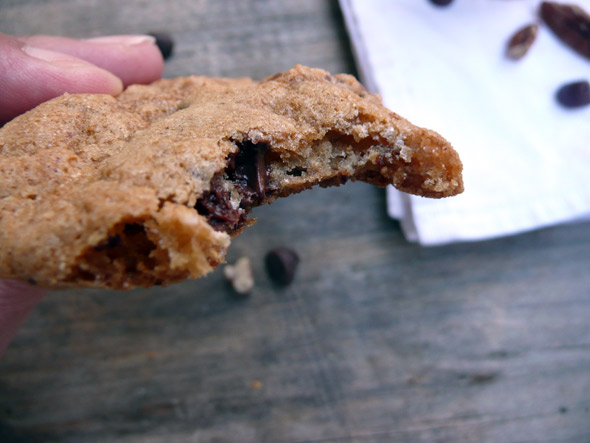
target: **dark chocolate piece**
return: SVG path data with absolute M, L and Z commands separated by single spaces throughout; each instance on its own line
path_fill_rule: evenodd
M 156 39 L 156 44 L 161 52 L 162 56 L 165 60 L 169 58 L 172 54 L 174 46 L 174 41 L 169 33 L 165 32 L 153 32 L 148 34 L 152 36 Z
M 266 184 L 268 180 L 266 166 L 265 155 L 268 149 L 267 145 L 261 144 L 254 144 L 248 141 L 239 145 L 239 150 L 228 167 L 227 172 L 228 178 L 240 186 L 248 196 L 247 198 L 252 200 L 251 204 L 261 204 L 266 196 Z
M 558 102 L 565 107 L 570 108 L 576 108 L 589 105 L 590 103 L 590 82 L 583 80 L 566 84 L 559 88 L 556 95 Z
M 238 145 L 239 149 L 237 153 L 231 155 L 228 159 L 228 166 L 224 172 L 215 176 L 212 180 L 210 189 L 197 201 L 195 208 L 200 214 L 206 217 L 209 224 L 218 231 L 224 231 L 231 234 L 242 228 L 246 222 L 248 213 L 252 208 L 263 204 L 266 197 L 268 176 L 265 157 L 268 147 L 262 143 L 256 144 L 246 141 Z M 238 208 L 232 207 L 230 192 L 227 186 L 224 186 L 224 181 L 232 181 L 234 191 L 240 194 L 240 203 Z
M 454 0 L 430 0 L 431 3 L 437 6 L 448 6 Z
M 224 189 L 222 175 L 217 175 L 212 179 L 210 189 L 204 193 L 202 197 L 198 199 L 195 208 L 199 214 L 207 218 L 207 222 L 216 230 L 230 233 L 243 225 L 246 219 L 246 214 L 244 210 L 240 208 L 234 209 L 231 203 L 229 192 Z
M 285 286 L 290 284 L 294 279 L 297 267 L 299 262 L 299 258 L 296 252 L 288 248 L 280 247 L 272 250 L 267 253 L 265 259 L 266 268 L 271 279 L 278 284 Z

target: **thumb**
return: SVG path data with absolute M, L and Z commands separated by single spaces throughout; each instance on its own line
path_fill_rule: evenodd
M 0 123 L 3 123 L 43 102 L 67 92 L 72 93 L 102 93 L 116 95 L 122 91 L 123 85 L 120 79 L 111 73 L 90 63 L 75 57 L 58 52 L 27 45 L 9 36 L 0 34 L 0 104 Z
M 3 355 L 8 345 L 18 330 L 29 314 L 48 291 L 44 289 L 35 287 L 19 281 L 7 280 L 0 280 L 0 357 Z

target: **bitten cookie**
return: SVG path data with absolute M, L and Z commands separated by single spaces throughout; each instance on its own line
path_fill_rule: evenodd
M 5 125 L 0 131 L 0 277 L 26 280 L 45 287 L 86 287 L 128 289 L 137 286 L 163 285 L 189 278 L 199 278 L 223 262 L 230 240 L 252 222 L 246 217 L 251 208 L 314 186 L 340 185 L 348 180 L 360 180 L 380 186 L 391 184 L 402 191 L 433 198 L 452 196 L 462 191 L 461 162 L 451 145 L 437 133 L 417 127 L 382 106 L 380 98 L 367 92 L 353 77 L 295 65 L 293 69 L 258 82 L 247 79 L 230 79 L 195 77 L 161 80 L 147 86 L 133 85 L 116 98 L 105 95 L 64 95 L 41 105 Z

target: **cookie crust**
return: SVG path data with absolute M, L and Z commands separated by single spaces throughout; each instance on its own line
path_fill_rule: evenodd
M 140 286 L 163 285 L 204 275 L 223 262 L 230 240 L 251 222 L 245 216 L 252 207 L 317 185 L 337 185 L 349 180 L 361 180 L 380 186 L 391 184 L 408 193 L 437 198 L 455 195 L 463 190 L 460 159 L 449 143 L 436 133 L 416 126 L 382 106 L 380 98 L 367 92 L 353 77 L 295 65 L 293 69 L 258 82 L 252 80 L 193 77 L 160 80 L 148 86 L 133 85 L 116 98 L 104 95 L 64 95 L 41 105 L 0 128 L 0 277 L 26 280 L 48 288 L 81 287 L 124 289 Z

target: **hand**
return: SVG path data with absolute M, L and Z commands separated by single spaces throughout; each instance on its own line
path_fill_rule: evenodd
M 0 33 L 0 125 L 43 102 L 65 93 L 100 93 L 118 95 L 128 84 L 153 82 L 162 76 L 163 59 L 152 37 L 139 35 L 102 37 L 83 40 L 45 36 L 14 37 Z M 47 292 L 43 289 L 31 286 L 23 282 L 0 280 L 0 357 L 28 315 Z
M 15 37 L 0 33 L 0 125 L 43 102 L 65 93 L 100 93 L 118 95 L 127 85 L 135 83 L 149 83 L 161 77 L 163 68 L 163 59 L 152 37 L 140 35 L 103 37 L 81 40 L 60 37 L 42 36 Z

